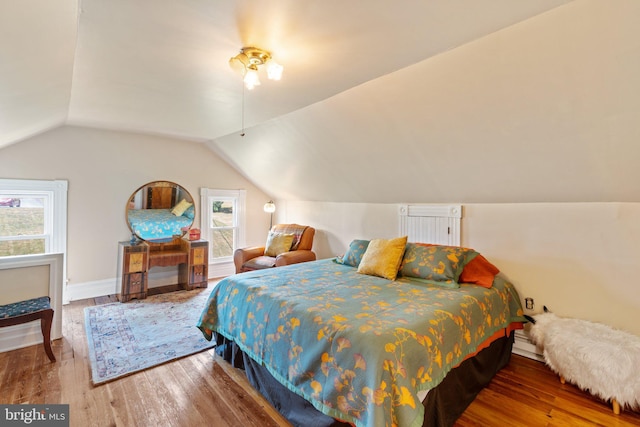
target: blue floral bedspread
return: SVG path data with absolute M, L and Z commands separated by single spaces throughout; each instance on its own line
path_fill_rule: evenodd
M 183 235 L 182 227 L 189 227 L 192 223 L 192 219 L 182 216 L 177 216 L 171 213 L 171 209 L 130 209 L 128 212 L 128 219 L 132 229 L 137 236 L 145 240 L 162 239 L 167 239 L 177 235 Z
M 393 281 L 357 273 L 356 268 L 338 264 L 329 259 L 233 275 L 222 280 L 215 287 L 197 325 L 209 340 L 214 331 L 234 340 L 240 348 L 266 367 L 278 381 L 310 402 L 324 414 L 361 426 L 417 426 L 423 423 L 424 409 L 416 393 L 436 387 L 448 372 L 476 350 L 478 345 L 512 322 L 524 321 L 519 297 L 511 284 L 497 276 L 492 289 L 463 284 L 457 290 L 403 279 Z

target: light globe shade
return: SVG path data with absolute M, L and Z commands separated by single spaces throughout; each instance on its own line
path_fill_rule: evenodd
M 266 203 L 263 208 L 266 213 L 271 213 L 275 212 L 276 208 L 276 207 L 273 201 L 270 201 Z
M 244 77 L 244 82 L 248 90 L 249 89 L 250 90 L 257 86 L 261 84 L 259 78 L 258 71 L 250 68 L 248 68 Z
M 283 66 L 279 64 L 275 61 L 272 59 L 267 62 L 267 75 L 269 79 L 278 81 L 281 80 L 283 70 Z

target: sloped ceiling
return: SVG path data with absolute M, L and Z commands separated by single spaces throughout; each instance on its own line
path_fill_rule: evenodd
M 54 127 L 64 124 L 67 118 L 71 93 L 76 37 L 77 8 L 74 1 L 25 0 L 25 1 L 4 1 L 0 3 L 0 147 L 4 146 Z
M 640 90 L 640 2 L 633 0 L 616 1 L 582 0 L 568 4 L 345 91 L 326 100 L 269 121 L 247 131 L 244 137 L 234 134 L 207 143 L 276 199 L 343 202 L 426 203 L 640 202 Z
M 329 1 L 123 0 L 23 0 L 2 2 L 0 9 L 0 148 L 64 124 L 176 136 L 203 142 L 274 197 L 313 200 L 386 202 L 407 201 L 478 201 L 599 200 L 629 198 L 615 189 L 625 178 L 601 179 L 594 187 L 595 177 L 560 171 L 575 150 L 561 148 L 559 157 L 550 157 L 560 138 L 568 139 L 579 123 L 571 123 L 568 105 L 577 99 L 537 99 L 535 93 L 576 77 L 572 69 L 551 70 L 566 51 L 562 43 L 593 33 L 593 26 L 624 18 L 624 8 L 611 12 L 603 2 L 556 0 L 411 0 L 395 5 L 386 0 Z M 266 81 L 253 91 L 245 91 L 244 114 L 245 137 L 239 137 L 242 127 L 242 79 L 229 68 L 228 61 L 241 47 L 252 45 L 268 49 L 285 68 L 281 82 Z M 548 120 L 565 124 L 563 136 L 545 140 L 538 130 L 549 104 L 560 108 Z M 556 174 L 558 184 L 551 189 L 547 180 L 536 186 L 534 170 Z M 527 66 L 541 74 L 560 73 L 561 81 L 511 71 Z M 590 167 L 597 152 L 587 151 L 574 160 L 582 167 Z M 490 104 L 493 114 L 485 111 L 490 92 L 501 98 Z M 610 157 L 602 168 L 629 158 Z M 611 46 L 595 46 L 602 56 Z M 522 119 L 527 113 L 535 113 L 536 121 Z M 501 91 L 485 89 L 506 82 Z M 444 177 L 451 170 L 458 171 L 457 178 Z M 586 179 L 591 189 L 575 184 Z M 568 17 L 587 8 L 585 16 Z M 614 49 L 612 60 L 625 53 Z M 517 101 L 527 95 L 527 106 Z M 604 17 L 593 16 L 601 7 Z M 579 67 L 595 65 L 586 60 Z M 523 89 L 509 96 L 515 86 Z M 546 39 L 548 33 L 560 39 Z
M 351 88 L 535 15 L 566 2 L 562 0 L 481 0 L 411 0 L 395 6 L 386 0 L 330 1 L 313 2 L 292 0 L 184 0 L 21 0 L 2 2 L 0 6 L 0 53 L 0 147 L 61 124 L 70 124 L 166 134 L 206 141 L 239 131 L 241 126 L 242 86 L 239 76 L 230 69 L 227 61 L 244 46 L 255 45 L 270 50 L 275 58 L 286 67 L 283 81 L 266 83 L 246 96 L 245 125 L 249 127 L 323 100 Z

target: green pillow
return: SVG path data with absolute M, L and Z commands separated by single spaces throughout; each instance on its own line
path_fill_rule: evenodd
M 356 239 L 351 242 L 345 254 L 337 261 L 342 264 L 351 266 L 358 267 L 367 248 L 369 244 L 369 240 L 358 240 Z
M 408 243 L 406 249 L 400 269 L 400 275 L 406 277 L 422 279 L 431 283 L 441 282 L 444 286 L 451 287 L 458 287 L 458 280 L 466 262 L 465 258 L 469 249 L 455 246 L 433 245 L 426 244 Z

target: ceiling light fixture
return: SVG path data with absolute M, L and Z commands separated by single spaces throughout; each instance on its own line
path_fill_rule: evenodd
M 250 90 L 256 86 L 260 85 L 259 72 L 263 67 L 266 67 L 268 78 L 272 80 L 280 80 L 283 72 L 283 66 L 273 60 L 270 53 L 261 49 L 254 47 L 243 47 L 239 54 L 229 59 L 230 67 L 238 71 L 242 74 L 246 88 Z

